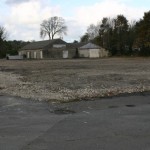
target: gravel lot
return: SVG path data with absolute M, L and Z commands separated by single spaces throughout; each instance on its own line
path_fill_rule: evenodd
M 63 60 L 23 60 L 23 61 L 0 60 L 0 94 L 7 94 L 15 96 L 19 96 L 25 98 L 29 98 L 37 100 L 58 101 L 69 101 L 109 96 L 117 95 L 121 93 L 129 93 L 146 91 L 150 91 L 150 58 L 109 58 L 105 59 L 85 59 Z

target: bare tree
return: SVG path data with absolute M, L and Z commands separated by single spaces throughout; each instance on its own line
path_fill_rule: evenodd
M 7 33 L 5 28 L 1 26 L 0 27 L 0 41 L 4 41 L 7 37 Z
M 90 24 L 87 29 L 87 33 L 89 36 L 90 41 L 91 40 L 98 36 L 99 34 L 99 23 L 98 25 Z
M 54 39 L 55 34 L 56 35 L 59 35 L 61 38 L 64 33 L 66 36 L 67 26 L 65 24 L 65 20 L 61 17 L 54 16 L 56 17 L 52 17 L 47 20 L 43 20 L 42 25 L 41 23 L 40 34 L 41 38 L 45 38 L 47 34 L 49 38 L 50 39 Z

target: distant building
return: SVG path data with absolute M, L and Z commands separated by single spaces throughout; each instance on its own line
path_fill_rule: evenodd
M 79 48 L 79 57 L 92 58 L 109 57 L 108 56 L 108 51 L 103 48 L 99 46 L 89 42 L 89 43 L 86 44 Z
M 53 40 L 49 40 L 34 42 L 32 42 L 28 44 L 19 50 L 19 55 L 21 55 L 28 59 L 38 59 L 49 58 L 50 55 L 53 50 L 55 51 L 55 55 L 57 55 L 57 53 L 62 53 L 57 50 L 64 48 L 62 49 L 66 48 L 66 44 L 67 44 L 66 42 L 60 39 L 55 39 Z
M 49 40 L 34 42 L 28 44 L 19 50 L 19 55 L 24 57 L 25 58 L 30 59 L 34 59 L 53 58 L 75 58 L 80 57 L 95 58 L 108 56 L 108 52 L 104 49 L 100 47 L 97 45 L 90 43 L 67 43 L 64 41 L 60 39 L 55 39 L 53 40 Z

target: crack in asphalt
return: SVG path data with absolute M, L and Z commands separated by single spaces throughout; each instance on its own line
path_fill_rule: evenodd
M 33 144 L 31 143 L 35 143 L 33 142 L 40 138 L 44 136 L 44 135 L 58 124 L 66 120 L 69 116 L 68 114 L 67 116 L 57 122 L 52 126 L 45 131 L 41 134 L 39 135 L 35 138 L 29 142 L 24 145 L 21 149 L 21 150 L 25 150 L 29 148 L 27 147 Z

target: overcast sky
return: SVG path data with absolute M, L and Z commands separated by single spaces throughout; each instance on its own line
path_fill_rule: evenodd
M 59 16 L 63 17 L 66 21 L 68 28 L 68 35 L 64 36 L 64 40 L 71 42 L 80 38 L 85 32 L 87 28 L 91 23 L 96 24 L 104 17 L 114 17 L 119 14 L 123 14 L 129 20 L 138 20 L 143 17 L 144 13 L 150 10 L 150 0 L 0 0 L 0 25 L 6 28 L 9 35 L 8 38 L 10 40 L 26 40 L 24 41 L 37 40 L 35 41 L 41 40 L 39 34 L 40 28 L 40 24 L 43 20 L 53 16 Z M 44 38 L 47 39 L 49 38 Z

